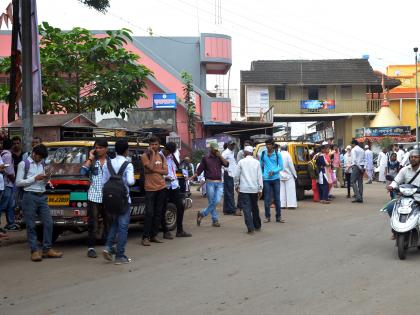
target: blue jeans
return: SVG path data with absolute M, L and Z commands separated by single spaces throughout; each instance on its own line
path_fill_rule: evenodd
M 224 196 L 223 209 L 223 213 L 228 214 L 234 214 L 235 212 L 234 188 L 234 179 L 225 172 L 224 177 Z
M 276 212 L 276 219 L 282 218 L 281 217 L 280 192 L 280 181 L 281 180 L 278 179 L 274 180 L 264 180 L 263 182 L 264 196 L 265 216 L 268 220 L 271 217 L 270 208 L 272 200 L 274 199 L 275 206 Z
M 129 204 L 126 210 L 123 214 L 113 217 L 108 234 L 106 244 L 106 249 L 111 251 L 116 239 L 117 247 L 116 258 L 120 258 L 124 256 L 125 248 L 127 241 L 128 228 L 130 220 L 131 209 Z
M 38 250 L 37 239 L 37 235 L 35 227 L 35 221 L 37 217 L 37 212 L 43 226 L 43 251 L 46 252 L 51 248 L 52 244 L 52 239 L 53 223 L 49 207 L 48 208 L 47 195 L 45 194 L 41 195 L 37 195 L 29 192 L 24 192 L 22 200 L 22 208 L 24 219 L 26 223 L 27 237 L 28 242 L 32 252 Z
M 396 199 L 391 201 L 385 206 L 387 207 L 385 207 L 387 212 L 390 218 L 392 215 L 392 211 L 393 213 L 394 206 L 396 202 Z
M 6 186 L 1 197 L 0 202 L 0 214 L 4 211 L 6 215 L 7 224 L 10 225 L 14 224 L 14 212 L 15 204 L 14 189 L 11 187 Z
M 212 221 L 214 222 L 218 221 L 218 214 L 216 208 L 221 199 L 221 198 L 223 194 L 223 183 L 221 182 L 211 182 L 207 181 L 206 184 L 207 194 L 208 204 L 207 208 L 203 209 L 200 213 L 205 217 L 210 213 L 212 217 Z

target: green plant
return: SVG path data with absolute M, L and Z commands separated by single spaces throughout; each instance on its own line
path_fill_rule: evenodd
M 392 138 L 386 137 L 381 139 L 380 138 L 379 144 L 381 147 L 382 148 L 387 148 L 387 149 L 391 147 L 394 143 L 394 140 Z
M 196 108 L 195 105 L 193 98 L 194 89 L 192 81 L 192 76 L 187 72 L 182 70 L 181 75 L 182 79 L 184 83 L 183 91 L 184 93 L 184 102 L 186 106 L 188 130 L 190 134 L 192 134 L 194 140 L 196 136 L 195 121 Z
M 10 57 L 6 57 L 4 58 L 0 58 L 0 73 L 7 74 L 9 74 L 10 70 L 10 66 L 11 62 L 10 61 Z M 10 88 L 8 84 L 0 84 L 0 101 L 5 101 L 3 102 L 9 103 L 8 99 L 9 95 L 9 92 Z

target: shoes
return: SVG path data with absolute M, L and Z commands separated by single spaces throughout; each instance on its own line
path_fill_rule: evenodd
M 347 195 L 346 198 L 351 198 L 351 196 L 349 195 Z
M 141 244 L 144 246 L 151 246 L 149 238 L 144 238 L 143 240 L 142 238 Z
M 255 234 L 254 230 L 249 230 L 248 229 L 247 234 L 251 235 Z
M 87 254 L 88 257 L 91 258 L 97 258 L 97 254 L 95 250 L 96 249 L 90 248 L 89 247 Z
M 357 199 L 356 199 L 351 202 L 353 203 L 363 203 L 363 200 Z
M 42 261 L 42 256 L 40 252 L 38 251 L 33 251 L 31 254 L 31 260 L 34 262 L 38 262 Z
M 237 209 L 239 210 L 235 210 L 237 211 L 233 214 L 236 216 L 242 216 L 242 214 L 241 210 Z
M 281 218 L 276 218 L 276 222 L 279 223 L 285 223 L 285 220 L 280 217 Z
M 113 252 L 107 249 L 104 249 L 102 253 L 105 260 L 109 261 L 113 261 L 114 259 L 113 260 L 114 256 L 113 258 Z
M 121 257 L 115 258 L 115 260 L 114 264 L 116 265 L 127 264 L 132 262 L 132 259 L 124 255 Z
M 264 218 L 264 223 L 268 223 L 271 222 L 270 218 L 266 218 L 265 220 Z
M 10 224 L 12 225 L 7 225 L 3 228 L 7 231 L 18 231 L 20 230 L 19 226 L 15 224 Z
M 174 239 L 174 238 L 170 232 L 168 231 L 169 232 L 164 232 L 163 234 L 163 238 L 166 239 L 170 240 Z
M 192 234 L 188 233 L 184 231 L 180 231 L 182 232 L 177 232 L 176 235 L 176 237 L 192 237 Z
M 212 224 L 213 227 L 221 227 L 221 225 L 219 221 L 214 221 Z
M 45 258 L 62 258 L 63 254 L 63 253 L 56 251 L 52 249 L 50 249 L 46 252 L 43 252 L 42 257 Z
M 368 182 L 365 183 L 367 184 L 372 184 L 372 181 L 368 181 Z
M 200 226 L 202 218 L 203 218 L 203 216 L 199 210 L 197 213 L 197 220 L 196 218 L 197 222 L 197 226 Z
M 261 232 L 261 228 L 256 228 L 255 231 L 257 232 Z
M 150 240 L 150 242 L 157 243 L 162 243 L 164 242 L 156 237 L 151 237 Z

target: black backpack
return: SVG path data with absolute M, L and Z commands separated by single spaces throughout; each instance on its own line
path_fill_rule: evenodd
M 107 161 L 107 166 L 110 173 L 110 177 L 108 181 L 104 184 L 103 189 L 103 201 L 102 199 L 104 210 L 108 213 L 118 215 L 123 214 L 127 210 L 128 200 L 128 192 L 126 187 L 123 181 L 123 174 L 129 163 L 127 160 L 121 166 L 117 175 L 112 166 L 111 160 L 109 158 Z

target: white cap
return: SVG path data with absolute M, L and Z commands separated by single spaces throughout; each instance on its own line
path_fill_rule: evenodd
M 254 149 L 252 146 L 245 146 L 244 151 L 248 152 L 249 153 L 253 153 Z
M 352 148 L 349 144 L 346 148 L 346 150 L 352 149 Z
M 369 149 L 369 145 L 365 145 L 365 149 Z
M 330 144 L 326 141 L 322 142 L 322 145 L 326 145 Z

